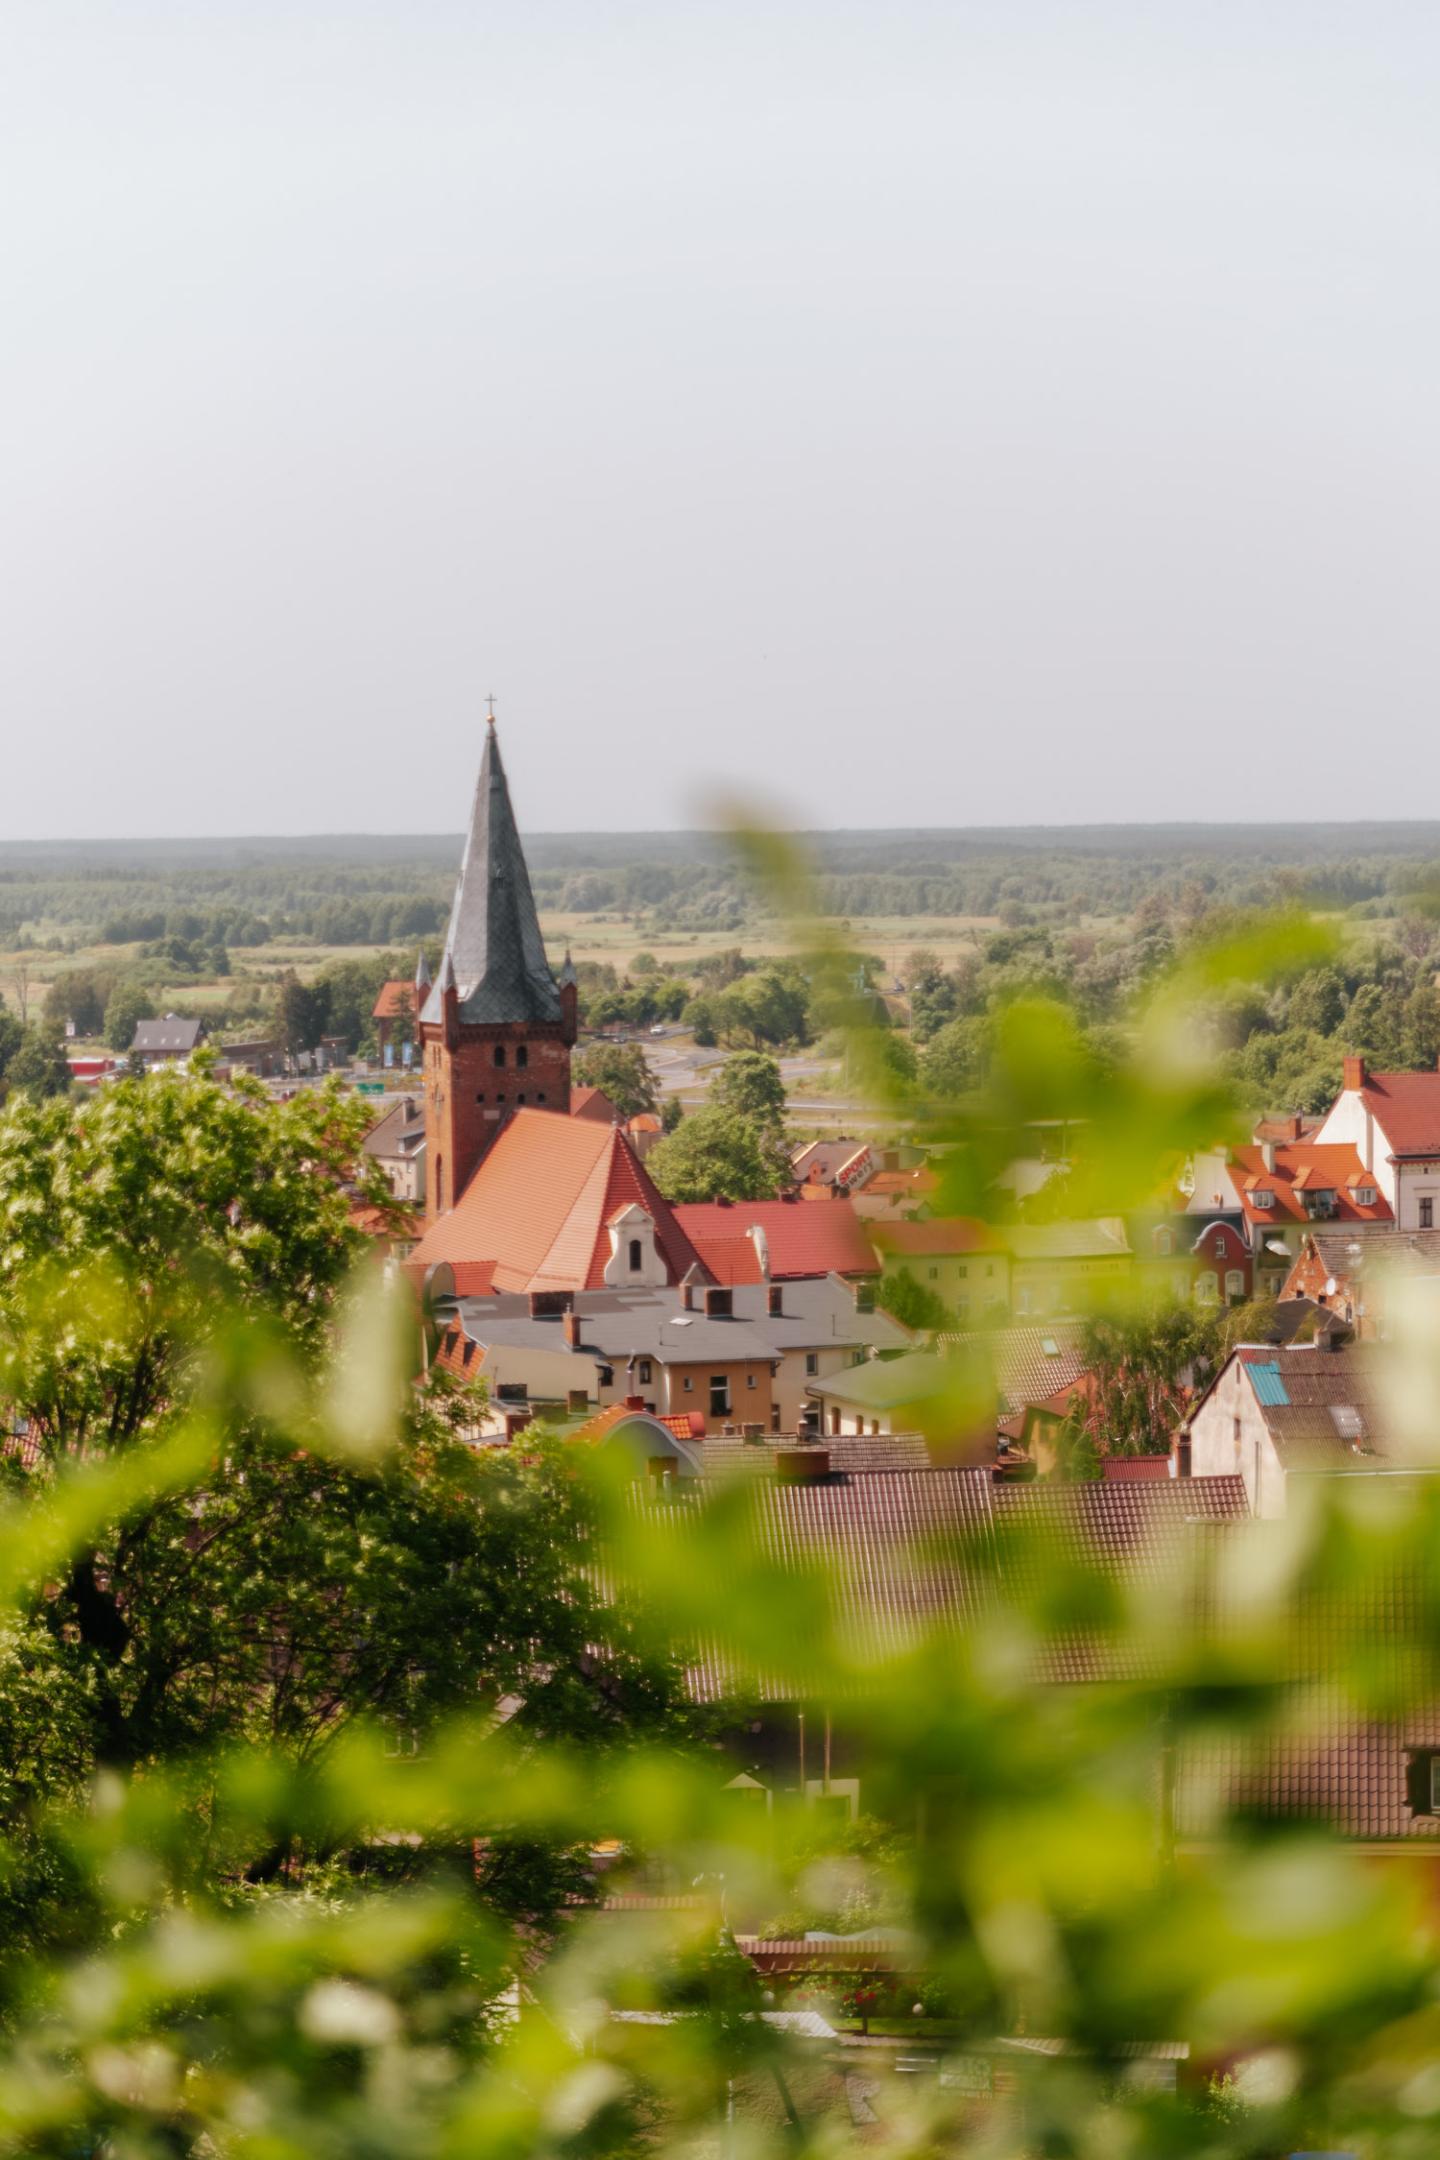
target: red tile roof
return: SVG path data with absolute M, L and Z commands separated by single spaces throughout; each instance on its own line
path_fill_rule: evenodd
M 886 1223 L 876 1228 L 873 1234 L 875 1245 L 883 1251 L 904 1255 L 949 1255 L 1004 1250 L 1003 1242 L 991 1226 L 976 1219 L 961 1217 L 934 1217 L 922 1221 Z
M 397 1017 L 403 1013 L 414 1014 L 415 1004 L 414 984 L 408 980 L 389 980 L 382 985 L 373 1008 L 371 1018 L 377 1020 Z
M 874 1275 L 878 1263 L 849 1197 L 834 1197 L 808 1204 L 792 1199 L 760 1202 L 696 1203 L 677 1206 L 674 1212 L 678 1223 L 708 1267 L 712 1247 L 716 1254 L 718 1280 L 729 1281 L 759 1280 L 759 1274 L 719 1273 L 720 1266 L 738 1267 L 737 1240 L 754 1245 L 748 1234 L 755 1227 L 763 1228 L 768 1247 L 771 1279 L 795 1279 L 829 1274 Z
M 616 1213 L 634 1202 L 655 1222 L 656 1243 L 674 1283 L 698 1263 L 697 1251 L 617 1126 L 528 1107 L 517 1110 L 481 1163 L 453 1211 L 433 1222 L 405 1265 L 411 1279 L 421 1284 L 432 1265 L 489 1263 L 492 1287 L 504 1291 L 602 1287 L 611 1249 L 608 1226 Z
M 570 1116 L 581 1117 L 612 1125 L 621 1121 L 619 1112 L 609 1097 L 599 1087 L 582 1085 L 571 1088 Z
M 1267 1170 L 1261 1147 L 1245 1146 L 1234 1149 L 1232 1175 L 1248 1221 L 1260 1224 L 1311 1220 L 1304 1203 L 1304 1194 L 1323 1188 L 1336 1193 L 1335 1221 L 1389 1222 L 1392 1218 L 1390 1206 L 1379 1192 L 1373 1175 L 1366 1171 L 1353 1144 L 1304 1142 L 1274 1148 L 1275 1169 Z M 1355 1200 L 1355 1190 L 1361 1187 L 1376 1191 L 1375 1201 L 1363 1207 Z M 1256 1206 L 1255 1194 L 1262 1189 L 1275 1195 L 1270 1207 Z
M 1415 1072 L 1368 1074 L 1361 1094 L 1367 1108 L 1373 1115 L 1393 1153 L 1400 1156 L 1432 1155 L 1440 1158 L 1440 1069 Z

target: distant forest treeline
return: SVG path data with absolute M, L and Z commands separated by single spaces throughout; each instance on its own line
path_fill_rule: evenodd
M 796 845 L 815 866 L 818 906 L 833 917 L 982 916 L 1059 923 L 1086 916 L 1125 917 L 1155 896 L 1245 907 L 1283 901 L 1387 915 L 1433 881 L 1440 858 L 1440 822 L 1378 825 L 1093 827 L 797 834 Z M 335 945 L 388 945 L 432 935 L 443 926 L 461 841 L 454 835 L 119 842 L 0 843 L 0 943 L 126 944 L 169 936 L 242 949 L 288 934 Z M 538 902 L 546 910 L 623 915 L 650 929 L 738 929 L 761 905 L 720 834 L 539 834 L 526 842 Z

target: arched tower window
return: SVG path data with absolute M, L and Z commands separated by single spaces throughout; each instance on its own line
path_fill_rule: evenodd
M 528 1067 L 528 1046 L 523 1043 L 516 1047 L 515 1062 L 517 1067 L 522 1069 Z
M 494 1046 L 493 1061 L 495 1066 L 502 1068 L 506 1065 L 506 1046 L 502 1043 L 498 1043 Z

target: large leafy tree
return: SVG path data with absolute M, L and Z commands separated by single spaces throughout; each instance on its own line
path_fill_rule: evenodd
M 782 1132 L 787 1098 L 779 1066 L 775 1059 L 757 1051 L 740 1051 L 728 1058 L 712 1082 L 709 1096 L 712 1102 L 777 1133 Z
M 22 1040 L 6 1066 L 6 1082 L 11 1091 L 23 1090 L 36 1097 L 60 1096 L 70 1089 L 72 1078 L 63 1040 L 57 1027 L 44 1021 L 30 1024 L 24 1031 Z
M 220 1087 L 202 1073 L 122 1080 L 88 1103 L 18 1101 L 0 1120 L 0 1393 L 29 1428 L 40 1486 L 63 1484 L 80 1460 L 94 1469 L 153 1453 L 182 1431 L 204 1441 L 199 1493 L 163 1490 L 96 1526 L 34 1606 L 86 1707 L 97 1756 L 122 1768 L 246 1737 L 309 1759 L 360 1716 L 421 1732 L 441 1711 L 522 1697 L 530 1725 L 567 1731 L 665 1712 L 663 1678 L 624 1651 L 579 1573 L 585 1527 L 561 1459 L 477 1456 L 456 1435 L 475 1410 L 466 1390 L 439 1378 L 417 1394 L 404 1361 L 418 1318 L 387 1306 L 349 1217 L 351 1184 L 382 1201 L 359 1151 L 368 1112 L 334 1091 L 309 1092 L 284 1105 Z
M 752 1200 L 775 1197 L 791 1175 L 784 1148 L 772 1130 L 718 1104 L 708 1104 L 688 1116 L 651 1152 L 646 1165 L 662 1193 L 677 1204 L 717 1199 Z
M 597 1041 L 586 1045 L 573 1059 L 572 1076 L 575 1083 L 600 1088 L 624 1118 L 657 1111 L 658 1093 L 653 1075 L 639 1045 Z

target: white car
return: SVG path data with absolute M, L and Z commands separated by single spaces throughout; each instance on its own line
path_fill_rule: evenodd
M 664 1023 L 657 1023 L 652 1025 L 649 1031 L 652 1037 L 664 1037 L 666 1030 Z

